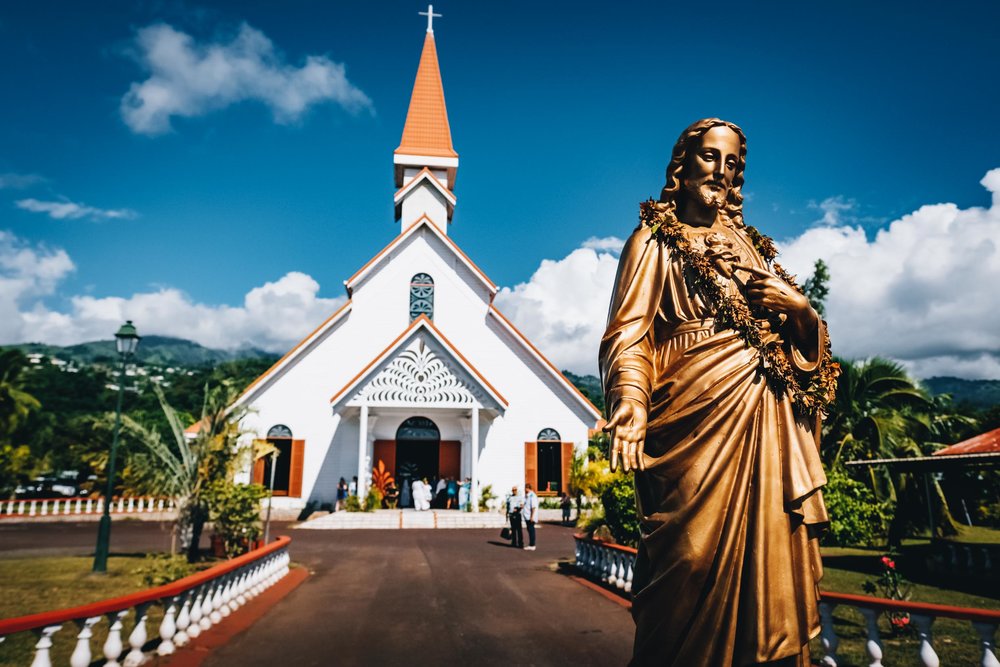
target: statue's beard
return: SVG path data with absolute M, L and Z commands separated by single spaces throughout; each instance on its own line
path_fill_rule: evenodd
M 685 179 L 683 182 L 684 189 L 688 195 L 706 206 L 718 209 L 722 209 L 725 205 L 728 192 L 724 186 L 717 185 L 712 181 L 698 181 Z

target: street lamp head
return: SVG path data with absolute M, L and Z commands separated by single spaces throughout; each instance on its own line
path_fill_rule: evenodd
M 115 333 L 117 351 L 123 355 L 130 355 L 134 353 L 141 337 L 137 333 L 136 329 L 131 320 L 129 320 Z

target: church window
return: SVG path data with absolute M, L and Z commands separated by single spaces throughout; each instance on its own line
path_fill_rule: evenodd
M 277 424 L 269 429 L 267 433 L 267 438 L 285 438 L 290 439 L 293 437 L 290 428 L 283 424 Z
M 539 495 L 550 496 L 566 490 L 569 469 L 572 459 L 572 443 L 563 442 L 559 433 L 554 428 L 544 428 L 538 434 L 535 442 L 526 443 L 526 482 L 533 483 Z
M 537 441 L 561 441 L 561 437 L 559 433 L 554 429 L 550 428 L 543 428 L 539 433 L 537 437 Z
M 407 418 L 399 427 L 396 434 L 396 440 L 419 440 L 436 441 L 440 439 L 440 432 L 436 424 L 431 420 L 425 417 L 418 417 Z
M 421 315 L 426 315 L 428 318 L 433 319 L 434 298 L 434 283 L 432 277 L 425 273 L 418 273 L 411 278 L 410 289 L 410 321 L 414 320 Z
M 290 428 L 282 424 L 277 424 L 269 429 L 267 433 L 267 442 L 278 451 L 276 460 L 273 453 L 263 457 L 259 482 L 268 488 L 271 484 L 272 474 L 272 465 L 274 476 L 274 496 L 289 496 L 292 489 L 292 467 L 293 442 Z

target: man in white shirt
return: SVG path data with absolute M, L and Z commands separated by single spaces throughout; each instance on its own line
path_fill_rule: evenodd
M 534 551 L 536 547 L 535 523 L 537 522 L 538 516 L 539 501 L 531 483 L 525 485 L 526 490 L 525 499 L 522 513 L 528 533 L 529 543 L 524 549 Z

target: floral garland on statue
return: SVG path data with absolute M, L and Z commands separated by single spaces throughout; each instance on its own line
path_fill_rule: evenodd
M 825 335 L 820 350 L 821 359 L 818 368 L 808 376 L 808 382 L 801 382 L 784 349 L 777 341 L 764 341 L 756 320 L 766 312 L 756 313 L 746 299 L 728 296 L 719 280 L 719 274 L 712 261 L 706 254 L 694 248 L 684 233 L 686 226 L 679 222 L 666 205 L 651 199 L 640 204 L 640 222 L 649 228 L 652 237 L 668 247 L 682 260 L 694 288 L 709 308 L 715 310 L 716 330 L 733 329 L 747 347 L 756 349 L 759 354 L 761 371 L 777 396 L 788 394 L 799 414 L 812 416 L 825 411 L 826 407 L 834 400 L 840 367 L 832 358 L 829 335 Z M 778 277 L 801 293 L 801 289 L 790 275 L 775 261 L 777 250 L 772 239 L 744 222 L 743 227 L 756 250 Z

